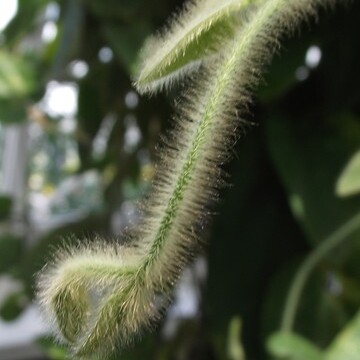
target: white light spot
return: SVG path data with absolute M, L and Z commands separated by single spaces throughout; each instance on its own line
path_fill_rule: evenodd
M 109 63 L 113 58 L 113 51 L 108 47 L 105 47 L 101 48 L 98 54 L 98 56 L 99 60 L 103 63 Z
M 136 147 L 141 139 L 141 133 L 139 128 L 137 125 L 133 125 L 129 127 L 128 127 L 125 133 L 125 144 L 124 146 L 126 150 L 130 151 Z
M 57 32 L 58 31 L 56 23 L 52 21 L 47 21 L 44 25 L 42 30 L 42 34 L 41 37 L 43 42 L 45 43 L 49 43 L 51 42 L 56 38 Z
M 306 65 L 310 68 L 313 69 L 317 67 L 321 61 L 322 55 L 321 49 L 317 46 L 313 45 L 314 46 L 310 46 L 306 53 L 305 60 Z
M 32 191 L 40 191 L 44 184 L 44 178 L 42 175 L 38 174 L 33 174 L 29 177 L 28 184 L 29 186 Z
M 75 61 L 74 61 L 69 64 L 70 72 L 73 77 L 77 79 L 80 79 L 86 76 L 89 70 L 89 66 L 88 65 L 85 61 L 77 60 Z
M 125 102 L 126 106 L 130 109 L 133 109 L 137 107 L 139 100 L 137 93 L 135 91 L 131 91 L 127 93 L 125 97 Z
M 8 24 L 13 18 L 16 14 L 18 9 L 18 1 L 16 0 L 0 0 L 0 31 L 4 30 Z
M 309 70 L 308 68 L 304 66 L 299 66 L 295 72 L 295 76 L 298 81 L 303 81 L 307 79 L 309 75 Z
M 60 13 L 60 8 L 59 4 L 55 2 L 51 2 L 46 6 L 45 13 L 45 19 L 49 21 L 57 21 L 59 17 Z
M 136 148 L 140 141 L 142 136 L 140 129 L 137 124 L 136 118 L 132 115 L 129 115 L 125 117 L 124 121 L 126 128 L 125 134 L 124 137 L 124 150 L 127 152 L 131 152 Z
M 72 83 L 61 83 L 54 81 L 52 81 L 47 84 L 46 93 L 40 104 L 40 107 L 51 116 L 55 117 L 59 116 L 70 117 L 76 115 L 77 109 L 78 89 L 76 85 Z

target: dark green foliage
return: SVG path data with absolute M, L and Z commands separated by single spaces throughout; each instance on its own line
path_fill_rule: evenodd
M 0 308 L 0 318 L 8 322 L 15 320 L 22 312 L 24 310 L 28 300 L 25 295 L 21 292 L 17 292 L 19 293 L 14 293 L 8 296 L 3 302 Z
M 360 4 L 355 1 L 350 5 L 319 15 L 319 22 L 303 28 L 300 35 L 286 42 L 271 66 L 251 110 L 254 115 L 248 117 L 249 123 L 234 150 L 236 157 L 224 168 L 230 175 L 228 182 L 233 185 L 224 190 L 210 231 L 205 236 L 210 244 L 205 249 L 209 263 L 209 277 L 202 299 L 199 317 L 183 322 L 172 339 L 164 339 L 156 332 L 114 359 L 229 359 L 226 348 L 229 323 L 236 315 L 242 318 L 242 340 L 249 359 L 265 359 L 270 356 L 265 346 L 270 335 L 278 330 L 288 290 L 303 259 L 319 244 L 347 220 L 360 211 L 359 193 L 346 197 L 336 196 L 336 183 L 347 163 L 360 147 L 359 36 Z M 59 2 L 61 11 L 58 37 L 42 51 L 25 55 L 21 62 L 31 64 L 24 77 L 28 82 L 21 92 L 0 96 L 0 122 L 5 123 L 23 121 L 29 104 L 40 99 L 49 78 L 75 81 L 79 88 L 77 132 L 71 136 L 79 150 L 80 165 L 76 172 L 80 174 L 89 169 L 97 170 L 104 181 L 104 205 L 99 214 L 88 213 L 84 218 L 46 233 L 23 254 L 24 241 L 13 235 L 0 235 L 0 271 L 9 273 L 23 282 L 28 296 L 33 297 L 34 274 L 39 271 L 62 237 L 72 234 L 83 239 L 98 233 L 113 238 L 110 229 L 111 219 L 123 201 L 140 195 L 146 186 L 142 176 L 144 168 L 139 155 L 147 153 L 151 164 L 160 129 L 169 128 L 170 101 L 161 96 L 150 99 L 140 98 L 137 108 L 129 109 L 123 100 L 130 90 L 136 55 L 146 37 L 160 26 L 181 1 L 152 1 L 83 0 Z M 342 339 L 348 326 L 353 343 L 359 342 L 356 314 L 360 303 L 360 233 L 358 232 L 321 262 L 305 287 L 296 318 L 295 331 L 322 350 L 331 344 L 329 352 L 341 351 L 341 345 L 331 343 L 337 336 Z M 19 1 L 19 14 L 5 31 L 5 48 L 15 54 L 20 41 L 35 27 L 36 15 L 49 1 Z M 91 146 L 105 116 L 114 113 L 116 120 L 104 154 L 101 158 L 93 158 Z M 132 153 L 123 152 L 126 125 L 124 119 L 128 114 L 135 115 L 143 138 Z M 309 70 L 309 77 L 303 81 L 297 81 L 295 71 L 303 65 L 306 51 L 311 45 L 318 45 L 322 52 L 322 58 L 318 68 Z M 7 320 L 14 319 L 29 301 L 25 295 L 11 294 L 1 306 L 0 315 Z M 90 72 L 82 79 L 73 79 L 66 70 L 69 62 L 80 58 L 88 63 Z M 66 359 L 66 352 L 50 341 L 42 344 L 51 359 Z M 98 60 L 99 49 L 110 46 L 115 57 L 107 64 Z M 7 198 L 0 198 L 0 218 L 5 221 L 9 216 L 11 204 Z M 54 129 L 57 119 L 49 119 L 45 131 L 50 141 L 61 137 Z M 283 340 L 284 351 L 302 345 L 301 340 L 292 338 Z M 52 179 L 73 175 L 59 170 Z
M 0 220 L 3 220 L 9 218 L 11 211 L 12 205 L 12 201 L 11 197 L 7 196 L 0 196 Z
M 23 250 L 23 239 L 16 236 L 8 233 L 0 234 L 0 273 L 10 270 L 12 267 L 18 263 L 21 257 Z
M 247 130 L 236 149 L 237 158 L 229 168 L 233 186 L 224 193 L 224 200 L 218 210 L 219 215 L 215 221 L 210 242 L 210 275 L 208 307 L 213 329 L 220 335 L 225 333 L 227 323 L 233 314 L 240 314 L 244 322 L 244 345 L 250 359 L 261 359 L 266 357 L 261 348 L 269 334 L 279 328 L 281 316 L 288 290 L 300 261 L 315 244 L 360 210 L 359 196 L 340 199 L 334 194 L 337 178 L 353 153 L 360 147 L 360 95 L 357 85 L 360 80 L 359 74 L 350 69 L 351 64 L 360 60 L 357 36 L 360 8 L 358 3 L 351 8 L 337 8 L 336 14 L 320 14 L 321 21 L 309 32 L 303 28 L 300 38 L 288 41 L 284 44 L 281 55 L 275 58 L 265 78 L 265 83 L 259 91 L 261 101 L 256 103 L 252 110 L 258 125 Z M 328 345 L 335 334 L 351 319 L 359 305 L 358 300 L 352 302 L 346 292 L 357 293 L 359 285 L 359 234 L 339 248 L 324 261 L 305 290 L 295 329 L 322 346 Z M 322 49 L 322 59 L 318 68 L 310 72 L 309 78 L 302 82 L 297 81 L 294 75 L 296 69 L 304 63 L 305 50 L 314 43 Z M 307 205 L 305 215 L 299 218 L 295 208 L 298 203 L 290 195 L 295 193 L 296 199 Z M 344 292 L 337 295 L 329 292 L 329 286 L 337 284 L 344 287 Z

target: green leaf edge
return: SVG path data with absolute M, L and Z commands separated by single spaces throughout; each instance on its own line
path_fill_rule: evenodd
M 346 197 L 354 195 L 360 193 L 360 148 L 350 159 L 339 177 L 336 184 L 336 189 L 335 191 L 337 196 L 342 197 Z
M 211 53 L 215 52 L 216 46 L 215 44 L 232 36 L 234 31 L 234 26 L 235 20 L 240 10 L 244 8 L 255 0 L 227 0 L 226 4 L 222 5 L 215 10 L 211 10 L 211 5 L 216 6 L 216 1 L 199 1 L 185 7 L 184 11 L 166 28 L 163 34 L 149 38 L 144 47 L 140 55 L 137 67 L 139 70 L 135 77 L 134 85 L 140 93 L 153 92 L 169 87 L 179 78 L 188 73 L 198 68 L 203 58 Z M 183 23 L 191 23 L 189 28 L 184 27 Z M 191 19 L 186 18 L 192 13 Z

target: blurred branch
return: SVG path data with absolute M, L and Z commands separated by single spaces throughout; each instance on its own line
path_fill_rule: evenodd
M 281 330 L 285 332 L 291 332 L 294 325 L 297 310 L 300 300 L 302 292 L 308 278 L 312 271 L 322 259 L 338 246 L 352 234 L 360 228 L 360 213 L 358 213 L 341 227 L 322 242 L 305 260 L 298 271 L 292 284 L 287 298 L 283 315 L 281 327 Z

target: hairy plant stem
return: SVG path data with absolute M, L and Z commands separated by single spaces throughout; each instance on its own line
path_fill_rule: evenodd
M 186 159 L 179 176 L 173 192 L 166 209 L 160 225 L 148 255 L 139 269 L 139 275 L 143 272 L 147 272 L 151 266 L 157 259 L 166 241 L 167 235 L 170 230 L 187 186 L 192 177 L 194 168 L 202 152 L 206 146 L 206 141 L 215 118 L 218 114 L 222 103 L 226 102 L 225 98 L 229 86 L 234 80 L 234 75 L 237 69 L 242 67 L 243 60 L 250 51 L 259 34 L 266 26 L 267 20 L 285 0 L 271 0 L 266 3 L 256 18 L 242 31 L 238 31 L 233 42 L 234 46 L 229 56 L 225 58 L 222 65 L 219 69 L 208 100 L 206 103 L 203 117 L 199 124 L 193 140 L 189 147 Z M 239 81 L 246 83 L 243 78 Z M 236 78 L 240 77 L 237 74 Z
M 291 332 L 294 326 L 296 314 L 304 287 L 311 273 L 314 269 L 328 254 L 352 235 L 356 230 L 360 229 L 360 213 L 352 218 L 331 235 L 322 241 L 304 261 L 297 272 L 291 286 L 287 297 L 280 330 L 286 332 Z
M 232 145 L 230 140 L 239 124 L 235 113 L 244 114 L 250 101 L 250 93 L 258 82 L 262 66 L 269 61 L 281 37 L 286 31 L 290 31 L 305 17 L 315 12 L 316 6 L 332 0 L 263 0 L 259 6 L 249 9 L 240 28 L 234 28 L 233 38 L 221 45 L 219 53 L 206 63 L 190 92 L 185 94 L 183 106 L 177 117 L 177 125 L 172 136 L 167 139 L 172 143 L 163 149 L 163 160 L 146 205 L 148 210 L 143 223 L 129 247 L 112 249 L 107 246 L 70 251 L 53 264 L 48 275 L 40 279 L 40 299 L 50 315 L 55 314 L 61 331 L 69 340 L 76 355 L 85 359 L 94 354 L 105 358 L 119 347 L 129 343 L 133 337 L 159 317 L 180 272 L 192 257 L 192 246 L 198 242 L 200 235 L 198 228 L 199 221 L 207 215 L 209 203 L 216 199 L 221 170 L 220 163 L 227 158 Z
M 98 318 L 91 331 L 77 353 L 81 355 L 94 351 L 101 346 L 105 348 L 104 338 L 112 338 L 112 330 L 108 325 L 108 312 L 114 312 L 118 307 L 117 316 L 119 323 L 124 315 L 124 299 L 128 296 L 132 299 L 145 289 L 151 292 L 162 289 L 165 293 L 169 291 L 169 287 L 173 281 L 162 283 L 162 279 L 148 283 L 149 276 L 157 277 L 155 269 L 161 262 L 163 267 L 172 266 L 167 263 L 174 260 L 169 259 L 165 262 L 161 258 L 169 236 L 172 231 L 189 184 L 193 180 L 200 159 L 204 159 L 205 154 L 211 151 L 208 144 L 214 135 L 212 131 L 216 121 L 217 129 L 229 127 L 225 120 L 234 121 L 234 118 L 228 119 L 222 116 L 229 108 L 233 108 L 237 102 L 233 93 L 237 88 L 241 89 L 254 86 L 257 79 L 257 67 L 262 64 L 256 63 L 257 50 L 255 50 L 260 37 L 264 42 L 263 46 L 267 47 L 265 29 L 269 26 L 274 26 L 274 22 L 278 20 L 276 15 L 279 7 L 288 0 L 271 0 L 264 3 L 263 7 L 251 18 L 246 26 L 237 32 L 228 50 L 216 64 L 215 73 L 210 88 L 206 90 L 205 95 L 204 108 L 201 112 L 201 119 L 193 119 L 192 126 L 196 126 L 193 137 L 186 149 L 180 149 L 187 154 L 180 170 L 158 228 L 152 241 L 148 252 L 144 257 L 135 275 L 130 280 L 125 289 L 110 296 L 105 302 L 99 312 Z M 247 95 L 241 94 L 245 102 L 243 111 L 249 99 Z M 254 69 L 249 71 L 249 63 L 254 59 Z M 163 277 L 167 270 L 163 269 L 160 276 Z M 204 186 L 211 188 L 212 182 Z M 272 52 L 270 48 L 266 61 Z M 224 141 L 223 137 L 225 133 L 218 140 Z M 176 135 L 182 137 L 181 133 Z M 168 172 L 174 169 L 167 169 Z M 137 294 L 133 296 L 129 294 Z

